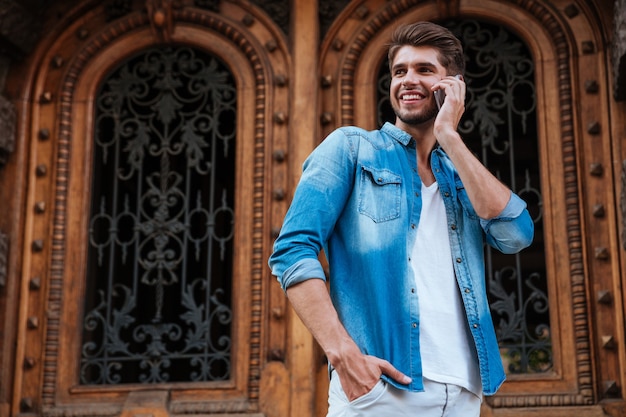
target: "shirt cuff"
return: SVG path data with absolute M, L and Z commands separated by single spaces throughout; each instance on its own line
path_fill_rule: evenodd
M 505 207 L 495 218 L 486 220 L 481 218 L 481 222 L 483 226 L 492 221 L 498 219 L 512 219 L 516 218 L 522 214 L 526 207 L 526 202 L 517 195 L 511 191 L 509 201 Z
M 311 258 L 307 258 L 299 261 L 287 269 L 285 271 L 280 281 L 283 289 L 284 290 L 296 284 L 312 278 L 316 278 L 326 280 L 323 269 L 319 260 Z
M 511 193 L 509 201 L 505 207 L 502 211 L 497 217 L 502 218 L 515 218 L 519 216 L 523 212 L 526 207 L 526 202 L 517 195 L 511 191 Z

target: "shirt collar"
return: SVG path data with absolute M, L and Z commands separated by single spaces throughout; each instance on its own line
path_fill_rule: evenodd
M 381 130 L 405 146 L 407 146 L 411 141 L 413 139 L 411 135 L 397 127 L 389 122 L 387 122 L 382 126 Z
M 389 122 L 385 122 L 385 123 L 380 130 L 384 132 L 405 146 L 409 145 L 413 139 L 411 135 L 399 128 Z M 437 141 L 434 146 L 432 151 L 444 152 Z

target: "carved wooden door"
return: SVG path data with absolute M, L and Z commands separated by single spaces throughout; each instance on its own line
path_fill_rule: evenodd
M 94 416 L 238 413 L 261 414 L 261 384 L 268 350 L 277 361 L 284 360 L 282 299 L 273 306 L 276 335 L 269 320 L 271 294 L 281 290 L 270 284 L 266 262 L 271 234 L 267 219 L 272 195 L 267 183 L 270 163 L 275 162 L 277 176 L 281 174 L 281 156 L 271 157 L 273 149 L 285 141 L 286 125 L 274 109 L 286 108 L 287 55 L 284 40 L 260 9 L 228 3 L 149 1 L 139 5 L 131 2 L 87 2 L 67 13 L 35 53 L 25 93 L 37 98 L 22 107 L 32 169 L 27 172 L 28 189 L 25 222 L 19 321 L 30 324 L 17 329 L 17 370 L 14 376 L 12 414 Z
M 617 105 L 611 105 L 606 56 L 598 29 L 602 23 L 587 4 L 573 2 L 556 10 L 551 2 L 501 2 L 474 0 L 459 2 L 385 2 L 374 0 L 349 4 L 325 36 L 321 52 L 322 90 L 322 136 L 337 126 L 353 124 L 371 129 L 394 119 L 387 98 L 389 79 L 384 46 L 397 24 L 431 19 L 449 27 L 462 41 L 466 55 L 468 90 L 465 115 L 458 128 L 469 145 L 492 172 L 515 190 L 527 203 L 537 229 L 533 246 L 516 256 L 501 256 L 486 249 L 488 295 L 508 380 L 496 396 L 484 399 L 482 415 L 507 416 L 624 415 L 625 350 L 618 348 L 624 341 L 623 269 L 617 233 L 619 220 L 612 211 L 616 178 L 606 171 L 612 168 L 611 156 L 619 137 L 612 137 L 610 114 L 621 114 Z M 320 379 L 319 386 L 327 387 L 326 380 Z
M 298 179 L 303 159 L 336 126 L 354 124 L 373 129 L 389 119 L 385 46 L 391 32 L 400 23 L 428 19 L 447 25 L 463 40 L 468 58 L 468 113 L 459 128 L 482 160 L 528 202 L 537 230 L 534 246 L 517 256 L 502 258 L 487 251 L 491 303 L 509 379 L 497 396 L 485 399 L 482 416 L 622 416 L 626 376 L 623 267 L 617 203 L 621 124 L 626 111 L 611 101 L 605 29 L 610 17 L 602 7 L 607 1 L 520 1 L 324 0 L 228 1 L 211 0 L 85 1 L 52 1 L 37 49 L 12 69 L 6 85 L 16 104 L 18 124 L 16 153 L 0 174 L 0 197 L 12 196 L 10 261 L 6 289 L 0 296 L 0 316 L 3 320 L 0 395 L 0 416 L 181 416 L 188 415 L 325 416 L 328 380 L 325 358 L 291 309 L 265 263 Z

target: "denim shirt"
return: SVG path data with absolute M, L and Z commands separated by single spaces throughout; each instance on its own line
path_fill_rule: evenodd
M 314 150 L 304 163 L 302 176 L 269 260 L 270 267 L 284 289 L 308 279 L 327 279 L 318 257 L 323 248 L 328 259 L 330 295 L 342 323 L 363 353 L 386 359 L 413 380 L 407 386 L 383 376 L 386 381 L 401 389 L 423 391 L 419 338 L 419 297 L 429 295 L 416 293 L 414 277 L 409 258 L 414 244 L 421 211 L 421 181 L 417 171 L 415 142 L 409 134 L 388 123 L 379 130 L 368 131 L 355 127 L 345 127 L 335 130 Z M 468 322 L 475 343 L 484 395 L 493 395 L 504 381 L 505 376 L 486 294 L 484 255 L 484 242 L 506 254 L 516 253 L 531 244 L 534 230 L 525 202 L 512 192 L 507 207 L 496 217 L 485 221 L 477 216 L 454 166 L 441 148 L 435 148 L 431 155 L 431 166 L 445 205 L 452 259 Z

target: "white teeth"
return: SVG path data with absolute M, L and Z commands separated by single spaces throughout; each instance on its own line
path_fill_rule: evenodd
M 402 97 L 402 98 L 406 100 L 416 100 L 421 98 L 421 96 L 416 94 L 410 94 L 412 95 L 407 94 Z

